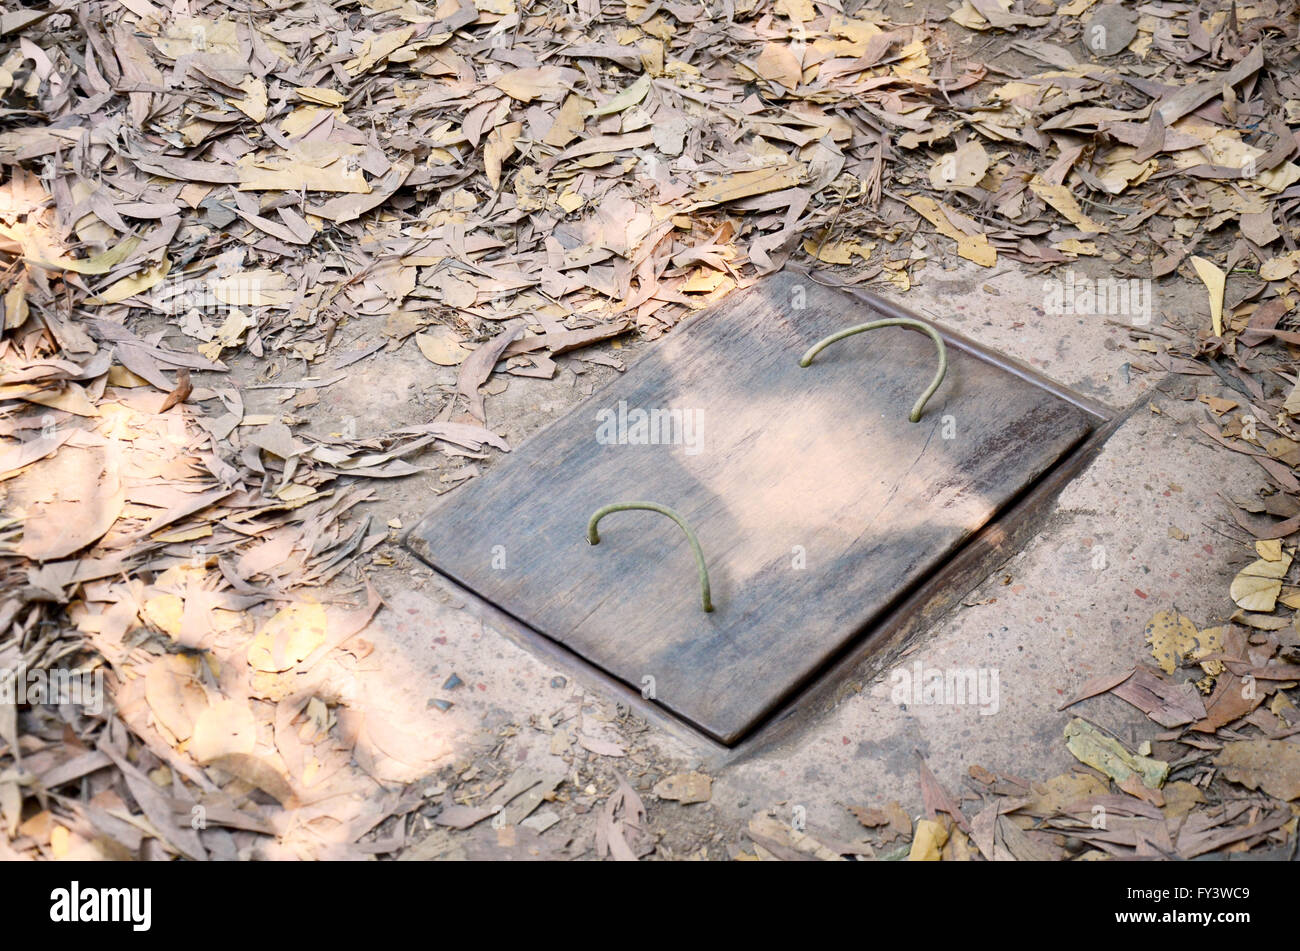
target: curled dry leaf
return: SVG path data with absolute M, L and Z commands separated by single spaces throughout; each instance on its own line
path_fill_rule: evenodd
M 159 413 L 164 413 L 175 406 L 185 402 L 189 399 L 193 391 L 193 387 L 190 376 L 190 371 L 186 368 L 181 368 L 177 374 L 177 385 L 168 395 L 159 409 Z

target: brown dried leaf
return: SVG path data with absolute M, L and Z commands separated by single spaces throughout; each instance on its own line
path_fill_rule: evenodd
M 1214 762 L 1228 779 L 1254 790 L 1258 789 L 1286 801 L 1300 799 L 1300 744 L 1286 740 L 1250 739 L 1236 741 L 1227 745 L 1215 757 Z

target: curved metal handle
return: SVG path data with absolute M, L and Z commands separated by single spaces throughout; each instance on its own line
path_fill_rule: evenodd
M 939 359 L 939 367 L 931 383 L 915 404 L 909 415 L 909 420 L 914 423 L 920 420 L 926 403 L 940 386 L 946 373 L 948 363 L 945 344 L 942 338 L 934 328 L 918 320 L 910 318 L 889 318 L 866 323 L 845 329 L 829 336 L 812 346 L 800 359 L 800 367 L 807 367 L 818 353 L 832 343 L 861 332 L 888 326 L 906 326 L 920 330 L 928 334 L 936 343 Z
M 590 545 L 599 545 L 600 539 L 597 529 L 598 524 L 603 517 L 613 512 L 632 510 L 646 510 L 660 513 L 674 520 L 682 529 L 686 535 L 694 554 L 698 570 L 702 607 L 705 612 L 712 612 L 711 592 L 703 553 L 695 533 L 675 511 L 664 506 L 648 502 L 628 502 L 608 505 L 599 509 L 590 517 L 587 527 L 587 539 Z

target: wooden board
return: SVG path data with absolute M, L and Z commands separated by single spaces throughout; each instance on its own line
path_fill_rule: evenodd
M 441 573 L 643 693 L 719 741 L 733 745 L 1006 505 L 1089 434 L 1094 416 L 951 337 L 948 375 L 916 425 L 906 415 L 936 370 L 935 343 L 920 333 L 892 326 L 860 334 L 830 346 L 806 369 L 797 365 L 805 349 L 831 332 L 882 316 L 862 301 L 787 271 L 732 296 L 678 328 L 617 378 L 472 481 L 447 495 L 407 536 L 411 549 Z M 586 543 L 585 524 L 596 507 L 619 501 L 652 501 L 674 508 L 695 528 L 707 560 L 716 610 L 702 612 L 693 557 L 683 532 L 671 520 L 650 512 L 616 512 L 601 521 L 599 546 Z M 680 410 L 696 429 L 661 425 L 658 444 L 637 444 L 637 410 Z

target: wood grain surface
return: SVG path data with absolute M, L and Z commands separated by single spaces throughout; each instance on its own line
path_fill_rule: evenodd
M 652 687 L 656 701 L 724 744 L 734 744 L 1018 493 L 1088 435 L 1095 419 L 1066 400 L 963 349 L 951 346 L 948 376 L 916 425 L 907 421 L 908 411 L 935 371 L 935 344 L 923 334 L 900 328 L 878 329 L 835 343 L 804 369 L 797 361 L 807 347 L 836 330 L 881 316 L 860 300 L 785 272 L 734 295 L 680 327 L 616 379 L 467 484 L 449 493 L 408 535 L 408 545 L 431 566 L 634 688 Z M 703 613 L 692 555 L 680 527 L 651 512 L 617 512 L 603 519 L 597 547 L 585 540 L 586 519 L 602 504 L 647 500 L 674 508 L 695 528 L 706 557 L 716 610 Z M 634 410 L 679 410 L 697 429 L 661 433 L 659 444 L 610 443 L 599 438 L 605 409 L 618 417 L 620 400 L 634 422 Z

